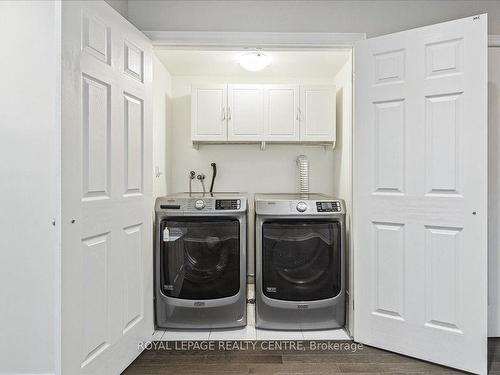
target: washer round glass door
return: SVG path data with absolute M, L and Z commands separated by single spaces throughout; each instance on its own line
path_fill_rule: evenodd
M 240 286 L 240 224 L 237 219 L 216 217 L 216 218 L 183 217 L 167 219 L 161 223 L 161 250 L 160 257 L 161 287 L 164 294 L 171 297 L 186 299 L 212 299 L 232 296 L 238 293 Z
M 262 223 L 262 286 L 264 295 L 274 299 L 294 301 L 307 301 L 331 298 L 339 294 L 341 289 L 341 224 L 336 221 L 309 221 L 282 220 Z

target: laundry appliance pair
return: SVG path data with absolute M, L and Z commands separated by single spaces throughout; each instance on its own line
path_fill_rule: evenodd
M 243 193 L 182 193 L 156 199 L 155 291 L 156 325 L 160 328 L 199 329 L 235 328 L 247 325 L 246 306 L 248 223 L 248 198 Z M 257 328 L 285 330 L 341 328 L 345 323 L 345 205 L 343 201 L 319 194 L 256 194 L 255 199 L 255 256 L 256 324 Z

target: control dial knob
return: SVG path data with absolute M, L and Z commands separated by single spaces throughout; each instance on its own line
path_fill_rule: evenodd
M 203 200 L 200 199 L 195 201 L 195 208 L 199 210 L 203 209 L 205 206 L 205 204 Z
M 301 201 L 297 203 L 296 208 L 298 212 L 304 212 L 306 211 L 308 207 L 306 203 L 302 201 Z

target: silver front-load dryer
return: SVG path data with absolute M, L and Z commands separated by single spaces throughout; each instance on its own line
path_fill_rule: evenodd
M 330 329 L 344 327 L 345 320 L 345 204 L 342 200 L 319 194 L 257 194 L 255 198 L 256 290 L 256 327 L 265 329 L 296 330 Z
M 247 236 L 247 197 L 240 193 L 220 193 L 194 194 L 183 193 L 157 199 L 155 208 L 156 214 L 155 279 L 155 300 L 156 326 L 162 328 L 203 329 L 240 327 L 246 325 L 246 258 Z

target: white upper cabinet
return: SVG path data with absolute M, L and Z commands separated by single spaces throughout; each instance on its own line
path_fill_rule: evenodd
M 335 87 L 331 85 L 302 86 L 290 84 L 269 85 L 265 84 L 213 84 L 209 85 L 193 85 L 192 89 L 191 118 L 191 141 L 222 142 L 232 141 L 241 142 L 308 142 L 335 143 Z
M 335 142 L 336 138 L 335 115 L 336 117 L 336 91 L 334 85 L 320 86 L 315 85 L 313 86 L 300 86 L 300 111 L 299 115 L 300 121 L 300 141 L 326 142 Z
M 240 84 L 236 85 L 228 85 L 228 108 L 227 112 L 228 128 L 228 140 L 233 141 L 260 141 L 263 139 L 264 107 L 264 85 Z
M 227 124 L 226 120 L 227 116 L 227 85 L 223 84 L 217 84 L 215 85 L 193 85 L 192 89 L 191 118 L 192 123 L 191 128 L 191 137 L 192 141 L 223 141 L 227 140 Z
M 264 141 L 299 141 L 299 85 L 266 85 L 264 92 Z

